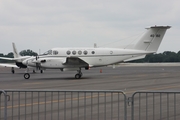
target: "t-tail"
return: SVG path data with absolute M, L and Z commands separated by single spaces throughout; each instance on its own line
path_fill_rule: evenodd
M 32 56 L 21 56 L 18 52 L 16 48 L 15 43 L 12 43 L 13 50 L 14 58 L 10 59 L 13 60 L 15 60 L 17 62 L 21 62 L 26 59 L 30 58 Z
M 19 58 L 20 56 L 16 48 L 15 43 L 12 43 L 13 50 L 14 58 Z
M 147 31 L 137 43 L 134 47 L 134 49 L 138 50 L 142 50 L 147 51 L 157 52 L 157 51 L 162 40 L 165 34 L 167 29 L 172 28 L 169 26 L 153 26 L 149 28 L 147 28 L 146 27 Z
M 13 60 L 15 60 L 17 62 L 21 62 L 25 59 L 32 57 L 30 56 L 22 56 L 19 54 L 15 45 L 15 43 L 12 43 L 13 51 L 14 56 Z
M 139 56 L 134 57 L 123 61 L 126 62 L 130 61 L 144 58 L 146 55 L 147 54 L 158 52 L 157 51 L 165 34 L 167 29 L 172 28 L 169 26 L 153 26 L 149 28 L 145 28 L 147 29 L 147 31 L 138 42 L 134 45 L 133 49 L 138 50 L 146 51 L 146 54 Z
M 14 56 L 13 60 L 15 60 L 16 65 L 21 68 L 25 68 L 28 66 L 23 65 L 22 62 L 24 60 L 30 58 L 30 56 L 22 56 L 19 54 L 15 45 L 15 43 L 12 43 L 13 51 Z

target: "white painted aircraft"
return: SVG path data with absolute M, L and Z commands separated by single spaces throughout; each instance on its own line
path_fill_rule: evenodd
M 147 31 L 137 43 L 130 49 L 126 48 L 122 49 L 118 48 L 54 48 L 35 58 L 31 58 L 27 59 L 22 62 L 24 65 L 34 67 L 38 67 L 42 69 L 59 69 L 62 71 L 77 71 L 77 73 L 74 77 L 78 79 L 82 77 L 82 74 L 81 69 L 84 68 L 87 70 L 92 67 L 98 67 L 110 65 L 122 62 L 140 59 L 144 58 L 146 54 L 155 53 L 158 49 L 160 44 L 165 34 L 166 30 L 170 28 L 170 26 L 153 26 L 149 28 L 147 28 Z M 27 69 L 27 73 L 23 74 L 25 79 L 29 79 L 30 75 Z
M 29 58 L 32 56 L 21 56 L 18 52 L 16 48 L 15 43 L 12 43 L 13 50 L 14 58 L 0 57 L 0 59 L 11 60 L 15 61 L 15 64 L 5 63 L 0 63 L 0 66 L 3 67 L 10 67 L 11 69 L 11 71 L 14 75 L 15 71 L 14 68 L 27 68 L 27 66 L 23 64 L 22 65 L 22 61 L 24 61 L 24 60 Z M 35 70 L 32 71 L 35 72 Z

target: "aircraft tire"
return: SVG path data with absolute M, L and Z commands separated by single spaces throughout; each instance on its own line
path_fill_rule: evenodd
M 30 74 L 29 73 L 25 73 L 24 76 L 25 79 L 29 79 L 30 78 Z
M 81 74 L 76 74 L 75 77 L 76 79 L 80 79 L 81 78 Z
M 43 70 L 40 70 L 40 73 L 43 73 Z
M 14 75 L 15 72 L 14 67 L 12 67 L 11 70 L 11 71 Z

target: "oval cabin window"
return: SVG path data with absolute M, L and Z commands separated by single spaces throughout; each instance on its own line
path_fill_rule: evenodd
M 72 54 L 75 55 L 76 53 L 76 51 L 73 51 Z
M 67 55 L 70 55 L 71 53 L 72 52 L 68 50 L 67 53 Z
M 85 50 L 84 53 L 86 56 L 88 52 Z
M 78 54 L 81 55 L 82 53 L 82 51 L 78 51 Z

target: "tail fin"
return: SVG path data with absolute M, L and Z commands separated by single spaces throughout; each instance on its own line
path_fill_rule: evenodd
M 154 27 L 147 28 L 147 31 L 137 43 L 134 47 L 134 49 L 141 50 L 149 51 L 153 51 L 155 52 L 157 51 L 162 40 L 165 34 L 166 30 L 170 28 L 170 26 L 152 26 Z
M 12 43 L 13 49 L 14 58 L 19 58 L 20 56 L 18 53 L 17 49 L 16 48 L 15 43 Z

